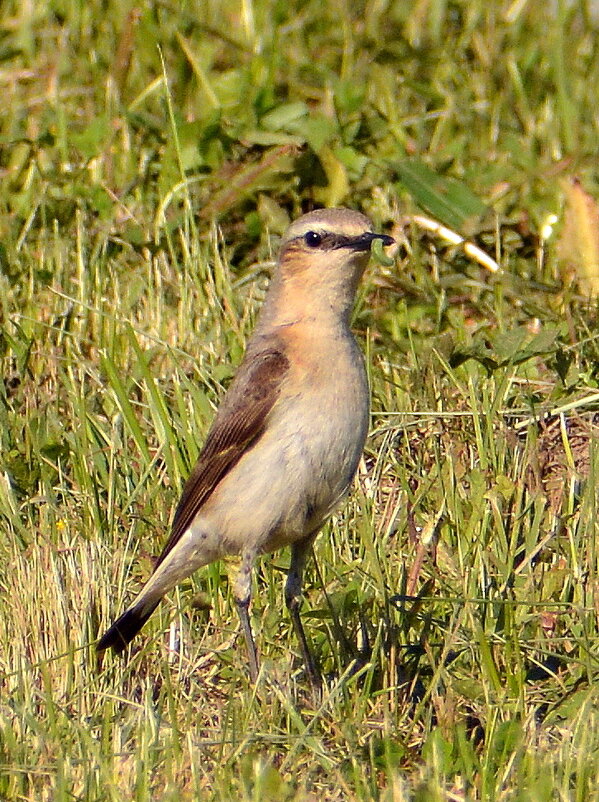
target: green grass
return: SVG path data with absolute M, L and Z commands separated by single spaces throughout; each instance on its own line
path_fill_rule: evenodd
M 577 268 L 559 250 L 566 183 L 577 177 L 591 197 L 597 195 L 597 19 L 583 2 L 531 3 L 440 2 L 345 4 L 339 1 L 293 3 L 258 0 L 142 4 L 50 1 L 2 3 L 0 12 L 0 314 L 0 798 L 10 800 L 501 800 L 590 800 L 599 794 L 597 493 L 598 309 L 577 286 Z M 257 571 L 252 617 L 265 668 L 255 688 L 250 685 L 225 563 L 208 566 L 171 594 L 144 630 L 129 661 L 95 655 L 93 642 L 151 573 L 179 493 L 250 333 L 266 286 L 277 236 L 298 213 L 321 204 L 346 204 L 370 213 L 377 226 L 401 236 L 402 215 L 425 211 L 458 228 L 502 263 L 494 277 L 456 249 L 408 224 L 393 267 L 373 263 L 360 292 L 353 323 L 368 360 L 373 400 L 372 432 L 352 497 L 318 539 L 306 582 L 304 620 L 329 681 L 320 707 L 311 702 L 282 598 L 286 552 L 263 558 Z M 547 242 L 539 236 L 549 213 L 561 218 Z

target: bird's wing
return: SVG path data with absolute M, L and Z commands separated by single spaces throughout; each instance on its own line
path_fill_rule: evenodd
M 281 386 L 289 367 L 288 359 L 280 349 L 275 347 L 252 354 L 242 364 L 218 411 L 198 460 L 185 485 L 174 518 L 170 536 L 157 562 L 156 567 L 161 563 L 186 531 L 201 507 L 207 500 L 223 477 L 234 467 L 246 450 L 254 444 L 264 432 L 267 418 L 280 393 Z

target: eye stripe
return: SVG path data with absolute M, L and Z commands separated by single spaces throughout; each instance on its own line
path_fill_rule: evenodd
M 352 235 L 337 233 L 331 231 L 310 229 L 302 234 L 299 234 L 288 243 L 286 247 L 294 249 L 296 248 L 303 249 L 318 250 L 327 251 L 342 248 L 348 248 L 356 250 L 369 250 L 371 237 L 369 237 L 370 232 L 366 231 L 362 234 L 356 234 Z M 362 244 L 368 242 L 368 248 Z M 375 237 L 379 235 L 371 235 Z

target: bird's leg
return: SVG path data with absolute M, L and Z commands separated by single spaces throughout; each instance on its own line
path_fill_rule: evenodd
M 302 540 L 292 544 L 291 560 L 285 588 L 285 602 L 290 614 L 294 629 L 300 644 L 306 672 L 312 687 L 315 691 L 320 691 L 322 687 L 322 680 L 320 671 L 310 649 L 306 635 L 302 625 L 299 610 L 302 597 L 302 582 L 305 566 L 310 549 L 314 540 L 315 535 L 311 535 Z
M 249 615 L 249 609 L 251 598 L 251 592 L 252 570 L 256 554 L 254 548 L 243 551 L 240 568 L 233 585 L 233 592 L 248 653 L 250 680 L 255 683 L 258 677 L 259 667 L 258 653 L 253 636 Z

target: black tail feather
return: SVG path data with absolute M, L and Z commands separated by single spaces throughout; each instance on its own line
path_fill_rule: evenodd
M 124 612 L 111 626 L 104 634 L 96 646 L 96 651 L 101 652 L 111 647 L 116 655 L 122 652 L 141 629 L 149 618 L 158 605 L 159 599 L 149 607 L 145 604 L 136 605 Z

